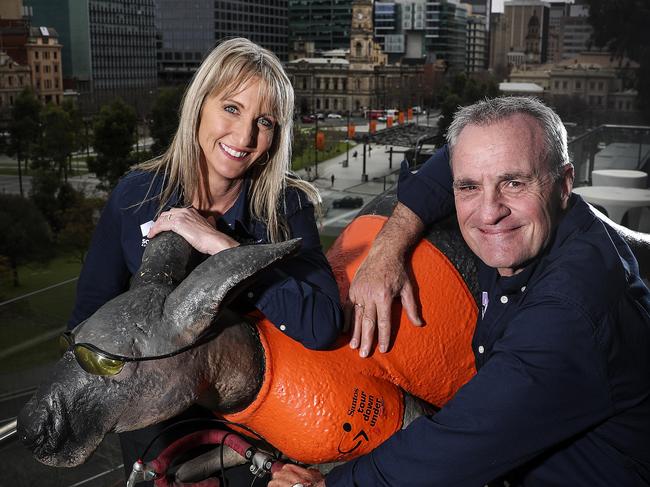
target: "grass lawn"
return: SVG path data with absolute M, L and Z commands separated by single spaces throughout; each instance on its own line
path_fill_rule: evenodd
M 72 310 L 75 293 L 76 280 L 4 305 L 0 307 L 0 351 L 59 329 L 63 328 Z M 21 286 L 14 288 L 11 282 L 11 276 L 7 273 L 3 273 L 0 285 L 0 301 L 4 301 L 77 277 L 81 264 L 70 257 L 65 256 L 54 259 L 47 265 L 28 265 L 19 267 L 19 278 Z M 57 357 L 56 338 L 1 358 L 0 359 L 0 372 L 7 372 L 49 361 Z
M 314 152 L 312 148 L 301 154 L 295 155 L 292 159 L 292 170 L 296 171 L 296 170 L 311 166 L 314 164 Z M 318 151 L 318 158 L 319 162 L 325 161 L 344 153 L 348 147 L 345 142 L 339 142 L 326 151 Z M 355 144 L 351 142 L 349 148 L 352 148 Z

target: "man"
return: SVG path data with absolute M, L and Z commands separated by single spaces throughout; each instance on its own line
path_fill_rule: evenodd
M 483 101 L 458 111 L 447 135 L 451 157 L 451 172 L 443 148 L 415 175 L 405 175 L 398 190 L 399 203 L 354 280 L 349 294 L 357 312 L 351 346 L 367 357 L 378 329 L 379 350 L 385 351 L 389 348 L 391 300 L 398 294 L 413 323 L 419 324 L 414 294 L 402 262 L 426 226 L 455 209 L 462 234 L 469 247 L 478 255 L 482 304 L 473 341 L 477 373 L 435 416 L 419 418 L 369 454 L 333 470 L 326 478 L 294 466 L 283 469 L 269 485 L 386 486 L 479 486 L 505 477 L 511 485 L 540 486 L 638 486 L 650 484 L 650 294 L 638 275 L 637 263 L 625 242 L 593 214 L 581 197 L 571 194 L 574 173 L 568 157 L 566 132 L 558 116 L 541 102 L 526 98 L 508 97 Z

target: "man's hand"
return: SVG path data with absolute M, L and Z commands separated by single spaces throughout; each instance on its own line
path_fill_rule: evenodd
M 270 487 L 292 487 L 296 486 L 309 487 L 325 487 L 325 480 L 321 473 L 315 469 L 306 469 L 293 464 L 286 464 L 282 469 L 273 474 L 272 479 L 267 485 Z
M 391 329 L 391 309 L 393 299 L 399 295 L 403 306 L 411 322 L 415 325 L 423 325 L 418 313 L 413 285 L 406 269 L 406 256 L 422 233 L 423 225 L 419 218 L 406 206 L 399 204 L 377 237 L 367 257 L 358 270 L 350 286 L 347 313 L 348 322 L 354 319 L 354 326 L 350 344 L 351 348 L 359 348 L 360 357 L 368 357 L 377 333 L 380 352 L 387 352 L 390 343 Z
M 227 235 L 215 229 L 214 224 L 214 220 L 211 216 L 210 221 L 202 216 L 195 208 L 174 208 L 161 214 L 149 231 L 147 237 L 152 238 L 156 235 L 164 231 L 172 231 L 184 237 L 190 245 L 200 252 L 206 254 L 213 255 L 228 248 L 239 246 L 238 242 Z

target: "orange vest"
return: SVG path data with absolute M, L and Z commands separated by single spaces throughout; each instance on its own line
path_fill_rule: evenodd
M 402 427 L 404 408 L 403 390 L 436 406 L 443 406 L 475 373 L 471 342 L 477 315 L 477 307 L 468 288 L 455 268 L 439 250 L 427 241 L 422 241 L 415 249 L 411 262 L 416 284 L 416 292 L 425 326 L 417 327 L 412 325 L 398 303 L 393 306 L 391 349 L 383 354 L 374 348 L 368 358 L 360 358 L 358 351 L 348 348 L 349 336 L 343 336 L 333 351 L 311 351 L 286 336 L 267 320 L 259 322 L 259 332 L 266 356 L 266 367 L 263 385 L 255 401 L 243 411 L 223 416 L 229 420 L 247 425 L 293 460 L 311 464 L 348 460 L 369 452 Z M 327 254 L 338 283 L 343 301 L 347 295 L 351 278 L 366 255 L 374 238 L 385 222 L 385 217 L 367 215 L 357 218 L 342 234 Z

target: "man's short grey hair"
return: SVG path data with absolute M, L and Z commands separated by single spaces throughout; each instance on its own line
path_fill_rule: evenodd
M 501 121 L 513 115 L 522 114 L 528 115 L 538 121 L 543 131 L 545 144 L 542 154 L 552 173 L 559 177 L 564 166 L 571 164 L 568 153 L 567 142 L 567 132 L 559 116 L 549 107 L 534 97 L 523 97 L 511 96 L 483 100 L 469 106 L 459 108 L 456 112 L 452 122 L 448 129 L 446 136 L 449 148 L 452 153 L 461 132 L 467 125 L 487 126 Z

